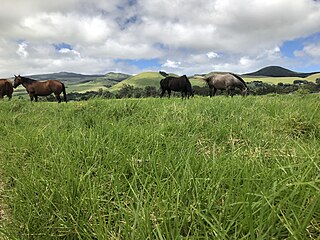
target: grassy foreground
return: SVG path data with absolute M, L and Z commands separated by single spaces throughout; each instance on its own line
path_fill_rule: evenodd
M 222 96 L 211 98 L 196 98 L 185 101 L 178 99 L 156 99 L 92 100 L 87 102 L 53 103 L 33 103 L 22 101 L 0 101 L 0 181 L 3 188 L 0 197 L 1 210 L 6 217 L 0 218 L 0 239 L 294 239 L 317 239 L 320 234 L 320 95 L 299 96 L 255 96 L 229 98 Z

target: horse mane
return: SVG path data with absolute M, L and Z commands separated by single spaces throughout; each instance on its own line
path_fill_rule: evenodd
M 228 73 L 235 77 L 243 83 L 246 88 L 247 88 L 247 86 L 245 82 L 241 77 L 236 74 L 232 73 Z
M 28 83 L 36 81 L 36 80 L 29 78 L 21 76 L 20 76 L 23 81 L 24 82 Z

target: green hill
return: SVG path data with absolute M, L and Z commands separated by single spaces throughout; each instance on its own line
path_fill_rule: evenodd
M 116 84 L 117 84 L 125 79 L 129 78 L 131 75 L 120 73 L 108 72 L 110 73 L 104 74 L 106 75 L 99 76 L 94 79 L 88 79 L 87 81 L 83 81 L 79 83 L 72 84 L 68 84 L 69 92 L 80 92 L 93 91 L 97 91 L 100 89 L 106 89 Z
M 129 79 L 124 80 L 108 89 L 111 92 L 120 90 L 120 89 L 126 85 L 130 85 L 136 88 L 144 88 L 147 86 L 153 86 L 157 88 L 161 87 L 160 86 L 160 82 L 164 77 L 158 72 L 143 72 L 141 73 L 136 75 L 128 78 Z M 205 83 L 201 79 L 197 79 L 192 76 L 190 78 L 189 76 L 190 81 L 193 86 L 205 86 Z M 172 74 L 168 74 L 172 76 L 176 76 L 178 75 Z
M 92 82 L 99 83 L 106 85 L 110 85 L 112 86 L 132 76 L 127 74 L 121 73 L 110 72 L 105 75 L 97 78 Z
M 242 76 L 245 81 L 248 82 L 257 81 L 261 81 L 266 83 L 273 84 L 284 83 L 291 84 L 296 80 L 306 80 L 314 83 L 317 78 L 320 78 L 320 73 L 314 73 L 316 74 L 308 75 L 310 76 L 304 78 L 300 77 L 275 77 L 257 76 L 252 76 L 244 75 Z
M 124 80 L 108 89 L 110 91 L 117 91 L 119 90 L 126 85 L 130 85 L 137 88 L 144 88 L 147 86 L 153 86 L 159 88 L 159 86 L 160 80 L 164 78 L 160 73 L 156 72 L 143 72 L 141 73 L 136 75 L 128 78 L 129 79 Z
M 93 75 L 87 75 L 69 72 L 60 72 L 58 73 L 50 73 L 44 74 L 30 75 L 26 77 L 28 77 L 37 80 L 41 80 L 56 79 L 68 84 L 78 83 L 91 81 L 95 79 L 104 76 L 102 75 L 97 74 Z

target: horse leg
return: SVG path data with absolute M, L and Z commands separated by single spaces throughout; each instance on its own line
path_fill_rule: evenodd
M 181 95 L 182 99 L 183 100 L 185 96 L 185 92 L 183 91 L 181 91 Z
M 211 98 L 213 93 L 213 89 L 211 87 L 209 91 L 210 97 Z
M 65 86 L 62 82 L 63 89 L 62 87 L 63 98 L 64 96 L 64 100 L 67 104 L 67 96 L 65 88 Z
M 33 95 L 29 95 L 31 101 L 31 103 L 34 99 Z
M 228 87 L 227 86 L 226 93 L 227 91 L 227 96 L 231 96 L 231 89 Z
M 162 98 L 165 93 L 166 90 L 162 89 L 162 91 L 160 95 L 160 98 Z
M 215 96 L 216 92 L 217 92 L 217 88 L 214 87 L 210 89 L 210 97 Z
M 55 94 L 56 98 L 58 101 L 59 104 L 61 101 L 61 99 L 60 94 Z
M 228 87 L 227 90 L 228 95 L 232 97 L 233 97 L 234 93 L 234 88 L 230 87 Z
M 167 90 L 168 94 L 168 98 L 170 98 L 171 94 L 171 90 Z
M 35 98 L 35 102 L 38 102 L 38 96 L 36 95 L 33 97 Z

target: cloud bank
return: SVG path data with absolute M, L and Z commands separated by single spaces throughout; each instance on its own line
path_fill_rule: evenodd
M 162 70 L 184 74 L 192 74 L 217 70 L 221 71 L 248 72 L 267 65 L 280 65 L 288 67 L 301 66 L 306 63 L 315 64 L 320 57 L 318 39 L 300 43 L 300 48 L 292 49 L 292 58 L 281 50 L 286 42 L 304 39 L 318 34 L 320 18 L 320 2 L 311 0 L 270 0 L 266 1 L 252 0 L 237 1 L 233 0 L 112 0 L 105 1 L 95 0 L 88 1 L 82 0 L 47 1 L 37 0 L 2 0 L 0 11 L 0 74 L 4 77 L 16 74 L 28 74 L 48 72 L 70 71 L 86 73 L 105 73 L 111 71 L 119 71 L 129 73 L 135 73 L 145 70 Z M 145 68 L 133 65 L 131 60 L 147 61 L 155 58 L 159 64 Z M 63 44 L 68 47 L 56 48 Z

